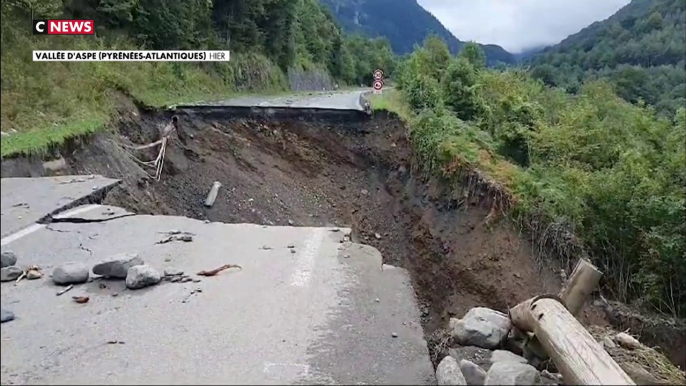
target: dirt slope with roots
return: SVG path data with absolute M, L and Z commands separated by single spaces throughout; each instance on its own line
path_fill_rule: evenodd
M 508 221 L 486 222 L 491 207 L 488 192 L 477 187 L 469 190 L 447 189 L 447 182 L 425 177 L 414 165 L 404 125 L 396 117 L 378 113 L 371 119 L 360 119 L 320 121 L 311 116 L 306 119 L 232 118 L 231 114 L 212 118 L 179 112 L 180 129 L 167 150 L 165 168 L 160 181 L 154 181 L 132 158 L 128 145 L 149 143 L 158 139 L 159 127 L 168 121 L 170 114 L 146 114 L 129 105 L 122 109 L 116 134 L 101 134 L 89 139 L 88 145 L 75 140 L 60 149 L 69 166 L 59 173 L 101 174 L 124 179 L 124 184 L 107 195 L 105 203 L 124 207 L 139 213 L 172 214 L 231 223 L 254 223 L 267 225 L 328 226 L 334 225 L 352 227 L 354 240 L 380 249 L 386 263 L 405 267 L 410 271 L 420 303 L 427 337 L 438 336 L 451 317 L 460 317 L 473 306 L 484 306 L 505 311 L 511 306 L 534 295 L 559 292 L 560 281 L 553 268 L 541 263 L 529 242 L 514 230 Z M 37 174 L 37 160 L 3 161 L 3 176 Z M 221 181 L 222 187 L 213 208 L 204 208 L 203 203 L 213 181 Z M 583 317 L 584 322 L 605 323 L 598 310 L 588 306 Z M 135 153 L 139 158 L 154 159 L 157 151 L 150 149 L 147 154 Z M 446 353 L 433 353 L 440 357 Z

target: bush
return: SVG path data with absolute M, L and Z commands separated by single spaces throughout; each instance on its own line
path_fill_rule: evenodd
M 406 87 L 406 91 L 408 98 L 408 102 L 411 108 L 416 111 L 420 111 L 426 109 L 431 109 L 439 107 L 442 105 L 442 100 L 439 85 L 437 80 L 430 76 L 421 73 L 414 76 Z
M 474 67 L 465 58 L 461 58 L 452 60 L 443 77 L 441 84 L 443 97 L 445 104 L 451 108 L 457 115 L 460 119 L 469 120 L 476 119 L 482 112 L 483 108 L 478 91 L 477 76 Z
M 568 95 L 564 90 L 548 88 L 522 71 L 473 71 L 470 64 L 462 59 L 455 59 L 450 64 L 441 83 L 441 93 L 446 105 L 432 103 L 420 105 L 419 85 L 435 84 L 430 76 L 416 73 L 405 75 L 413 81 L 405 92 L 407 99 L 419 112 L 412 124 L 411 139 L 421 164 L 426 170 L 445 175 L 467 168 L 477 168 L 492 175 L 515 196 L 514 216 L 541 242 L 553 240 L 557 253 L 568 262 L 586 252 L 604 272 L 605 287 L 621 301 L 633 302 L 675 315 L 686 316 L 686 196 L 683 189 L 686 184 L 686 109 L 680 108 L 673 119 L 659 118 L 652 108 L 628 103 L 616 95 L 611 84 L 603 81 L 590 82 L 580 87 L 577 95 Z

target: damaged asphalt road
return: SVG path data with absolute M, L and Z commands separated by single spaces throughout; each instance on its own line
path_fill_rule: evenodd
M 96 384 L 127 384 L 144 382 L 152 384 L 227 383 L 291 384 L 298 383 L 367 383 L 422 384 L 435 382 L 409 277 L 405 270 L 382 265 L 381 255 L 376 249 L 346 241 L 350 228 L 269 227 L 260 225 L 211 223 L 175 216 L 133 215 L 120 208 L 88 203 L 54 215 L 51 224 L 12 225 L 17 231 L 3 237 L 2 251 L 15 251 L 20 267 L 36 265 L 43 269 L 43 279 L 2 283 L 2 306 L 14 313 L 16 319 L 2 324 L 2 368 L 0 380 L 3 384 L 85 383 Z M 74 285 L 67 296 L 55 296 L 63 287 L 55 285 L 49 277 L 55 267 L 74 260 L 92 267 L 101 261 L 122 253 L 134 253 L 159 272 L 178 270 L 193 274 L 233 265 L 242 269 L 227 269 L 198 281 L 166 281 L 140 290 L 127 289 L 123 280 L 107 280 L 91 276 L 91 282 Z M 158 243 L 162 236 L 179 232 L 194 235 L 191 242 Z M 55 196 L 61 196 L 60 187 L 71 185 L 55 184 Z M 88 302 L 78 303 L 74 299 L 88 297 Z M 52 204 L 43 215 L 54 211 Z M 3 180 L 3 222 L 5 204 Z

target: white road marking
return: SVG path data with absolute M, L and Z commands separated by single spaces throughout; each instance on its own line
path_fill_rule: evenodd
M 321 246 L 325 230 L 317 227 L 306 241 L 304 246 L 297 256 L 296 269 L 291 278 L 291 286 L 306 287 L 309 283 L 315 263 L 315 257 Z
M 47 225 L 43 224 L 34 224 L 30 226 L 12 234 L 2 238 L 0 246 L 3 246 L 22 238 L 43 228 Z M 54 217 L 55 218 L 68 218 L 88 211 L 96 208 L 101 206 L 96 204 L 91 204 L 93 205 L 81 206 Z

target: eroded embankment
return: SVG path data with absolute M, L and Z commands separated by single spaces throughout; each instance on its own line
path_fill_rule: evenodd
M 130 156 L 124 145 L 149 143 L 158 139 L 159 127 L 168 121 L 170 114 L 143 114 L 131 106 L 122 110 L 117 135 L 98 134 L 85 145 L 74 141 L 60 150 L 68 165 L 60 173 L 100 174 L 124 179 L 124 184 L 107 195 L 106 203 L 125 207 L 138 213 L 171 214 L 232 223 L 255 223 L 269 225 L 324 226 L 337 225 L 351 227 L 357 240 L 380 249 L 386 263 L 403 266 L 410 271 L 420 301 L 426 336 L 446 327 L 450 316 L 461 316 L 472 306 L 484 306 L 505 311 L 511 306 L 534 295 L 558 292 L 560 281 L 550 268 L 541 265 L 533 246 L 506 221 L 486 221 L 490 208 L 490 196 L 477 184 L 469 189 L 450 189 L 446 182 L 424 176 L 415 165 L 403 122 L 392 115 L 378 113 L 371 119 L 362 115 L 318 117 L 311 115 L 282 116 L 277 120 L 267 114 L 249 115 L 216 110 L 210 114 L 190 111 L 177 112 L 180 122 L 179 133 L 168 147 L 164 172 L 160 181 L 153 181 Z M 3 164 L 3 176 L 38 173 L 39 163 L 18 160 Z M 220 193 L 212 209 L 203 207 L 205 197 L 214 180 L 222 183 Z M 586 321 L 603 322 L 595 310 L 589 307 L 584 317 Z M 157 151 L 150 149 L 147 154 L 136 153 L 139 158 L 153 159 Z

